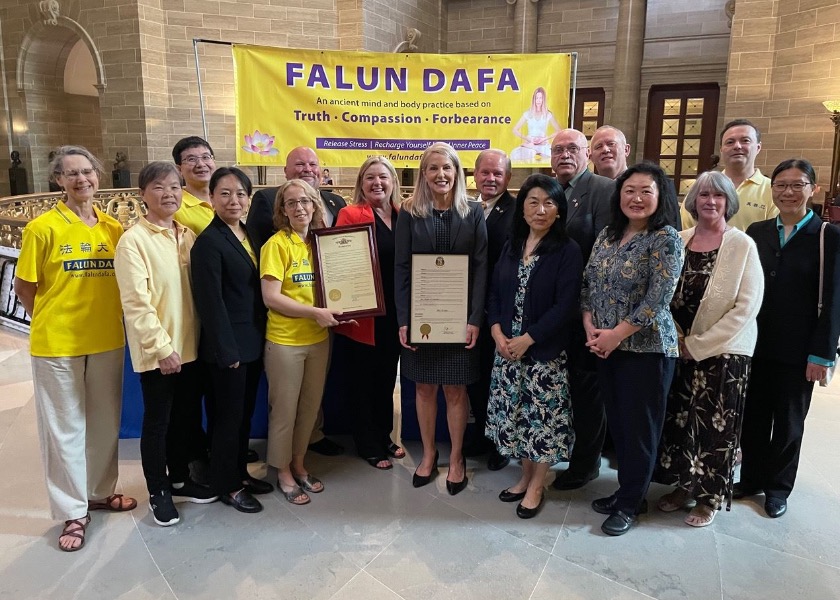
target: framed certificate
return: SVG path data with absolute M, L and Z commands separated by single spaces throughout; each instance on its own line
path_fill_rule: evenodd
M 469 254 L 413 254 L 411 273 L 411 301 L 409 333 L 410 344 L 436 343 L 465 345 L 468 314 L 469 278 Z
M 338 321 L 385 315 L 385 308 L 380 269 L 375 237 L 372 223 L 312 230 L 316 301 L 318 306 L 343 311 Z

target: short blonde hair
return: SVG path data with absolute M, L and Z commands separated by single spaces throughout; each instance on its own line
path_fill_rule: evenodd
M 401 202 L 400 187 L 397 174 L 395 169 L 388 159 L 382 156 L 371 156 L 362 165 L 359 170 L 353 193 L 353 203 L 359 205 L 366 204 L 362 189 L 362 183 L 365 172 L 374 164 L 381 164 L 386 167 L 392 179 L 392 190 L 390 200 L 391 205 L 398 208 Z
M 309 184 L 305 181 L 300 179 L 292 179 L 282 184 L 278 189 L 275 198 L 273 221 L 275 229 L 284 231 L 290 233 L 293 229 L 289 219 L 285 211 L 285 206 L 284 195 L 286 190 L 292 187 L 297 187 L 303 190 L 307 198 L 313 203 L 314 211 L 310 225 L 310 228 L 324 228 L 324 209 L 318 192 Z

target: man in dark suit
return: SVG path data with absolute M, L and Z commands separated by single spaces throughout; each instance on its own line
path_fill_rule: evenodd
M 581 249 L 584 266 L 588 260 L 598 233 L 608 224 L 610 217 L 610 200 L 616 185 L 611 179 L 591 173 L 587 168 L 590 152 L 586 138 L 580 131 L 565 128 L 554 137 L 551 150 L 551 163 L 557 179 L 565 191 L 568 204 L 566 225 L 569 236 L 577 242 Z M 594 357 L 585 346 L 585 337 L 581 322 L 569 357 L 570 391 L 576 437 L 568 469 L 557 477 L 553 483 L 554 489 L 567 490 L 579 488 L 599 476 L 601 451 L 606 433 L 606 421 L 603 402 L 598 392 Z
M 474 177 L 479 193 L 478 200 L 482 203 L 487 231 L 488 241 L 487 281 L 488 285 L 504 244 L 510 235 L 516 199 L 506 190 L 511 178 L 511 161 L 502 150 L 490 149 L 481 152 L 476 160 Z M 495 351 L 495 346 L 486 318 L 481 329 L 478 342 L 480 357 L 480 379 L 474 384 L 467 387 L 475 423 L 473 438 L 464 450 L 465 456 L 476 456 L 488 453 L 488 470 L 500 470 L 509 463 L 509 458 L 502 456 L 484 435 L 486 422 L 490 383 Z
M 609 125 L 603 125 L 596 130 L 591 139 L 591 160 L 598 174 L 610 179 L 615 180 L 627 170 L 627 159 L 630 154 L 631 146 L 626 142 L 626 138 L 621 130 Z M 682 228 L 679 202 L 673 180 L 669 178 L 669 189 L 662 192 L 664 200 L 667 205 L 667 223 L 680 232 Z
M 325 225 L 330 228 L 335 222 L 339 210 L 347 204 L 339 195 L 320 189 L 322 173 L 319 160 L 313 149 L 306 147 L 295 147 L 287 156 L 284 173 L 287 180 L 300 179 L 305 181 L 319 192 L 325 209 L 324 213 Z M 269 238 L 275 233 L 273 219 L 275 200 L 278 187 L 261 189 L 254 194 L 246 221 L 246 225 L 254 237 L 258 247 L 254 250 L 258 252 Z M 334 456 L 343 453 L 344 449 L 341 445 L 325 437 L 323 431 L 323 412 L 321 409 L 308 448 L 323 455 Z
M 346 205 L 342 197 L 326 190 L 320 190 L 322 175 L 319 160 L 313 149 L 305 147 L 296 147 L 288 154 L 284 171 L 286 179 L 301 179 L 305 181 L 318 191 L 325 208 L 324 217 L 326 226 L 331 227 L 335 222 L 339 210 Z M 276 232 L 273 223 L 273 213 L 277 187 L 261 189 L 254 194 L 247 218 L 246 224 L 254 234 L 260 247 Z

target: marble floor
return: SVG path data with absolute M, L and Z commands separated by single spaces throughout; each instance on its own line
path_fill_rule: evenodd
M 549 491 L 546 507 L 537 518 L 526 522 L 515 517 L 514 505 L 498 502 L 497 493 L 517 480 L 518 470 L 514 465 L 492 474 L 477 460 L 468 461 L 469 487 L 455 498 L 446 494 L 443 474 L 422 490 L 409 485 L 419 445 L 408 443 L 409 456 L 384 473 L 351 456 L 310 458 L 310 470 L 324 479 L 326 490 L 305 507 L 292 507 L 276 493 L 262 497 L 266 510 L 249 516 L 224 505 L 180 505 L 182 523 L 166 529 L 155 525 L 149 512 L 136 439 L 121 442 L 119 491 L 141 500 L 137 510 L 122 514 L 94 513 L 85 549 L 69 555 L 56 549 L 59 524 L 50 519 L 38 447 L 26 336 L 0 328 L 0 598 L 18 600 L 42 598 L 127 599 L 331 599 L 335 600 L 606 599 L 840 599 L 840 443 L 840 381 L 816 393 L 808 424 L 798 483 L 786 516 L 775 521 L 766 517 L 757 501 L 737 503 L 706 529 L 693 529 L 683 524 L 683 513 L 664 514 L 655 510 L 622 538 L 609 538 L 599 531 L 603 517 L 589 510 L 590 501 L 615 489 L 616 473 L 605 461 L 599 478 L 581 490 L 565 493 Z M 656 499 L 664 489 L 654 485 L 648 498 Z M 265 476 L 265 465 L 256 462 L 253 473 Z

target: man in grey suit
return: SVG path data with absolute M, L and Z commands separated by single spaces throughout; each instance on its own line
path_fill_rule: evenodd
M 566 226 L 568 235 L 580 245 L 585 265 L 588 260 L 598 233 L 608 224 L 610 217 L 610 200 L 616 185 L 611 179 L 594 174 L 587 170 L 590 151 L 586 137 L 579 131 L 572 129 L 560 130 L 553 140 L 551 151 L 551 163 L 557 179 L 565 191 L 568 204 Z M 585 337 L 581 322 L 569 358 L 570 391 L 576 437 L 568 469 L 555 478 L 553 488 L 563 490 L 577 489 L 599 476 L 601 451 L 606 433 L 606 421 L 603 403 L 598 392 L 594 358 L 585 346 Z

